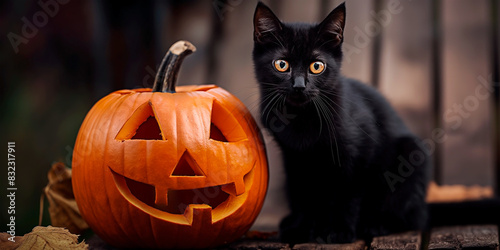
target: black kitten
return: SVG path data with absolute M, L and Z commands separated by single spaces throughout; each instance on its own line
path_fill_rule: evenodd
M 261 90 L 261 118 L 265 127 L 271 131 L 282 150 L 284 158 L 288 196 L 291 213 L 280 224 L 280 235 L 284 241 L 293 243 L 310 241 L 331 242 L 350 242 L 357 238 L 365 238 L 408 230 L 422 229 L 427 221 L 427 209 L 425 200 L 429 162 L 417 139 L 406 127 L 385 99 L 374 89 L 355 80 L 345 78 L 341 76 L 342 47 L 345 18 L 345 7 L 343 3 L 335 9 L 318 25 L 282 23 L 266 5 L 258 3 L 254 18 L 254 44 L 253 57 L 256 75 Z

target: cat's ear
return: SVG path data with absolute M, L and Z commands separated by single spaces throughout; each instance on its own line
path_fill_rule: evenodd
M 270 33 L 277 32 L 282 29 L 282 24 L 276 16 L 271 10 L 271 9 L 261 2 L 259 1 L 256 8 L 254 15 L 254 41 L 261 43 L 265 41 L 265 37 Z
M 330 13 L 319 25 L 319 29 L 320 35 L 328 37 L 328 40 L 333 40 L 335 45 L 336 46 L 342 43 L 343 39 L 343 33 L 345 25 L 346 10 L 345 6 L 345 2 L 338 6 L 332 11 Z

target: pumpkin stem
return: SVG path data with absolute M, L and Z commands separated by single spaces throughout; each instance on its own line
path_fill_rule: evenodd
M 181 40 L 175 43 L 171 46 L 166 54 L 163 59 L 156 75 L 152 91 L 155 92 L 161 92 L 176 93 L 175 89 L 178 75 L 180 67 L 184 58 L 191 53 L 196 51 L 196 47 L 189 42 Z

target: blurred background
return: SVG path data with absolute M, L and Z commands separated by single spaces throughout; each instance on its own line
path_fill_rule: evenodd
M 16 142 L 16 211 L 17 235 L 25 234 L 38 224 L 40 194 L 47 183 L 46 175 L 53 161 L 62 161 L 70 167 L 73 147 L 79 127 L 88 111 L 96 101 L 115 90 L 152 86 L 157 66 L 170 45 L 180 39 L 190 40 L 199 50 L 186 59 L 179 76 L 179 85 L 214 83 L 230 91 L 245 103 L 254 116 L 258 118 L 259 96 L 251 59 L 253 43 L 253 14 L 257 0 L 115 1 L 50 0 L 34 1 L 0 1 L 0 29 L 3 36 L 0 46 L 0 129 L 0 141 L 4 150 L 8 141 Z M 438 183 L 491 186 L 497 187 L 499 179 L 499 114 L 498 88 L 500 65 L 499 21 L 500 5 L 498 0 L 419 0 L 346 0 L 347 20 L 345 32 L 343 73 L 347 76 L 359 79 L 379 89 L 395 107 L 410 128 L 428 144 L 436 163 L 432 174 Z M 261 230 L 277 230 L 277 225 L 287 211 L 283 194 L 283 174 L 280 152 L 268 131 L 264 131 L 270 166 L 270 184 L 264 208 L 253 228 Z M 319 22 L 342 0 L 266 0 L 266 4 L 284 21 Z M 0 171 L 0 199 L 1 231 L 7 231 L 6 167 Z M 46 212 L 43 225 L 51 223 Z

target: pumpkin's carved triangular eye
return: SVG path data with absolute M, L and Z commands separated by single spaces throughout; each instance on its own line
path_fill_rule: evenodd
M 161 140 L 162 138 L 160 129 L 158 123 L 155 118 L 154 116 L 149 116 L 146 121 L 139 126 L 136 132 L 136 133 L 131 139 L 155 140 Z
M 227 142 L 237 142 L 243 140 L 247 138 L 245 133 L 243 129 L 232 113 L 229 111 L 218 102 L 214 100 L 212 108 L 211 120 L 210 135 L 210 139 L 218 141 Z
M 204 176 L 203 172 L 202 171 L 198 165 L 187 151 L 185 151 L 181 157 L 177 165 L 174 169 L 171 175 L 172 176 Z
M 139 107 L 132 115 L 123 126 L 120 130 L 115 139 L 120 140 L 163 140 L 162 133 L 151 104 L 152 103 L 148 102 Z
M 212 123 L 211 122 L 210 133 L 210 139 L 217 140 L 217 141 L 228 142 L 228 141 L 218 127 Z

